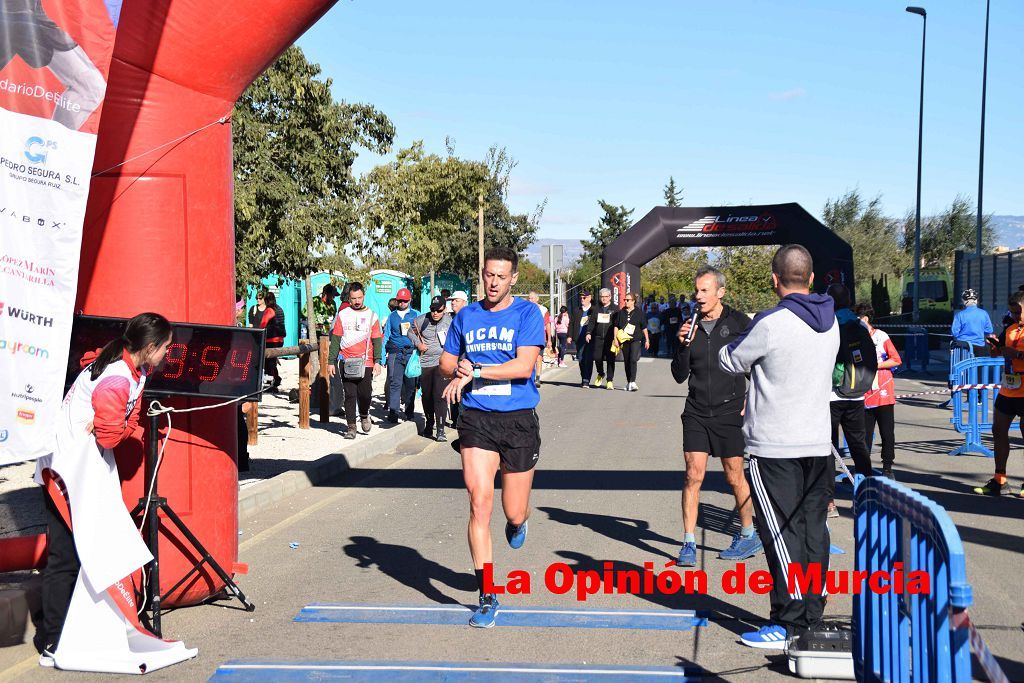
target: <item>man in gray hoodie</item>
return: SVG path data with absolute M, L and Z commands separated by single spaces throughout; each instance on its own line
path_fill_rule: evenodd
M 719 363 L 726 373 L 750 375 L 743 431 L 750 459 L 749 472 L 759 530 L 773 580 L 770 623 L 758 631 L 741 635 L 742 642 L 755 648 L 784 649 L 787 638 L 819 623 L 825 606 L 821 595 L 802 595 L 798 585 L 788 591 L 788 564 L 828 567 L 830 541 L 825 521 L 835 469 L 831 449 L 831 376 L 839 344 L 839 332 L 831 297 L 809 293 L 813 282 L 813 261 L 808 251 L 800 245 L 785 245 L 776 252 L 772 262 L 772 283 L 780 302 L 778 307 L 759 313 L 738 339 L 720 350 Z

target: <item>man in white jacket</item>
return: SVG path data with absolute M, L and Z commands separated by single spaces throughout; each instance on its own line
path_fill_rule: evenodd
M 800 245 L 785 245 L 776 252 L 772 262 L 772 285 L 781 302 L 777 307 L 757 314 L 741 337 L 720 351 L 719 362 L 725 372 L 750 375 L 743 432 L 750 457 L 749 471 L 760 535 L 773 579 L 770 623 L 755 632 L 742 634 L 741 642 L 755 648 L 784 649 L 788 638 L 820 622 L 824 607 L 822 595 L 802 595 L 797 584 L 792 593 L 788 586 L 788 565 L 795 564 L 805 568 L 819 563 L 823 572 L 827 569 L 830 542 L 825 520 L 834 476 L 830 418 L 831 376 L 839 344 L 839 333 L 831 297 L 809 293 L 813 280 L 813 261 L 808 251 Z

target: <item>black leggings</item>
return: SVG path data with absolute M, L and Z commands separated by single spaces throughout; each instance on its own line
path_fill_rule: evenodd
M 45 504 L 47 528 L 47 564 L 43 574 L 43 645 L 52 652 L 58 644 L 80 568 L 80 563 L 71 531 L 47 492 L 42 489 Z
M 601 339 L 601 345 L 595 345 L 595 357 L 594 361 L 598 375 L 603 375 L 607 381 L 613 381 L 615 372 L 616 358 L 616 354 L 612 353 L 610 349 L 610 342 L 606 344 Z M 607 369 L 604 367 L 607 363 Z
M 275 382 L 274 381 L 275 386 L 280 384 L 281 379 L 278 367 L 279 358 L 265 358 L 265 373 L 274 378 Z M 285 345 L 283 342 L 276 342 L 268 341 L 265 345 L 266 349 L 281 348 Z
M 557 333 L 558 351 L 558 362 L 560 363 L 563 361 L 566 351 L 568 340 L 568 333 Z
M 343 376 L 345 411 L 345 416 L 348 424 L 355 424 L 357 415 L 356 408 L 358 402 L 358 417 L 363 418 L 368 418 L 372 395 L 373 372 L 372 368 L 366 368 L 363 377 L 359 379 L 351 379 Z M 339 371 L 343 371 L 343 363 L 339 363 Z
M 653 333 L 649 335 L 650 337 L 650 348 L 648 354 L 653 357 L 658 357 L 660 348 L 661 340 L 661 333 Z
M 873 440 L 874 430 L 877 422 L 881 441 L 882 459 L 883 468 L 889 467 L 893 464 L 895 455 L 894 430 L 895 426 L 894 411 L 894 405 L 883 405 L 876 408 L 865 409 L 865 431 L 867 443 L 871 444 Z
M 622 345 L 622 354 L 624 362 L 627 383 L 635 382 L 637 374 L 637 366 L 643 345 L 641 341 L 639 339 L 627 342 Z
M 433 367 L 422 367 L 420 380 L 422 392 L 422 403 L 426 428 L 430 429 L 434 426 L 435 418 L 439 422 L 438 426 L 443 428 L 447 409 L 446 401 L 442 395 L 450 380 L 444 377 L 438 365 Z

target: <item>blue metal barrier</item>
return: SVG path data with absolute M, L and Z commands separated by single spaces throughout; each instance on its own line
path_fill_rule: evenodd
M 950 345 L 949 358 L 949 387 L 951 388 L 957 384 L 957 377 L 954 371 L 956 364 L 960 362 L 974 357 L 973 346 L 968 344 L 966 347 L 953 345 L 957 343 L 953 341 Z M 942 403 L 940 407 L 949 408 L 952 403 L 952 397 Z
M 927 372 L 930 354 L 927 329 L 923 327 L 908 327 L 902 359 L 908 369 L 913 370 L 913 362 L 920 362 L 922 371 Z
M 957 432 L 965 434 L 965 444 L 952 450 L 949 454 L 954 456 L 973 453 L 993 458 L 993 451 L 981 443 L 981 434 L 990 433 L 992 428 L 993 405 L 999 389 L 990 388 L 976 389 L 954 391 L 951 397 L 953 414 L 950 420 Z M 972 357 L 961 361 L 954 366 L 950 374 L 951 386 L 1000 384 L 1005 363 L 1002 358 L 990 358 Z
M 887 478 L 875 477 L 858 482 L 854 500 L 856 551 L 855 570 L 893 572 L 895 563 L 902 562 L 905 577 L 910 571 L 924 570 L 930 576 L 930 592 L 925 595 L 891 592 L 876 594 L 865 586 L 854 596 L 853 625 L 853 654 L 857 681 L 960 683 L 971 681 L 971 654 L 967 628 L 953 628 L 952 620 L 972 604 L 972 588 L 967 581 L 963 547 L 956 529 L 943 507 L 904 486 Z

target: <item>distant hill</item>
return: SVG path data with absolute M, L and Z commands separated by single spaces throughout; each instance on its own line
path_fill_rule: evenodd
M 537 265 L 541 265 L 541 251 L 551 244 L 559 245 L 563 245 L 564 261 L 566 266 L 576 261 L 582 256 L 583 252 L 582 242 L 577 239 L 538 239 L 526 250 L 525 254 L 528 260 Z
M 996 215 L 992 215 L 992 221 L 995 232 L 997 246 L 1004 246 L 1014 250 L 1020 247 L 1024 246 L 1024 216 Z

